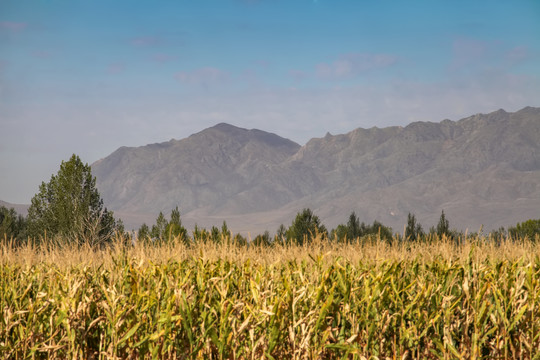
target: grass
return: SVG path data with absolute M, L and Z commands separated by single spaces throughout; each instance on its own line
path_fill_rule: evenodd
M 160 358 L 197 359 L 478 359 L 540 359 L 540 247 L 537 242 L 524 241 L 495 243 L 481 237 L 457 245 L 444 239 L 427 243 L 391 245 L 376 239 L 356 244 L 335 244 L 319 239 L 306 246 L 240 247 L 228 244 L 203 244 L 187 247 L 178 243 L 159 247 L 123 247 L 119 243 L 105 250 L 72 247 L 0 246 L 0 357 L 7 359 L 55 358 L 118 359 Z

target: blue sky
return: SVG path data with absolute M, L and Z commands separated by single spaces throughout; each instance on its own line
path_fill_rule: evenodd
M 515 111 L 525 106 L 540 106 L 540 1 L 485 1 L 265 0 L 136 1 L 92 0 L 0 0 L 0 199 L 17 203 L 28 203 L 42 181 L 46 181 L 73 152 L 90 164 L 121 146 L 136 146 L 182 138 L 220 122 L 273 132 L 303 144 L 312 137 L 348 132 L 358 127 L 405 125 L 413 121 L 457 120 L 468 115 L 497 110 Z

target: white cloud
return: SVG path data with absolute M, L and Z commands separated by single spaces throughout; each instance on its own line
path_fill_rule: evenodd
M 205 68 L 196 69 L 192 71 L 185 71 L 176 73 L 175 77 L 179 82 L 191 85 L 201 86 L 205 88 L 216 84 L 220 84 L 226 82 L 229 78 L 229 74 L 219 69 L 212 67 L 203 67 Z
M 121 73 L 125 70 L 126 66 L 125 63 L 120 62 L 116 62 L 108 65 L 107 70 L 108 73 L 111 74 L 117 74 Z
M 136 37 L 132 39 L 131 39 L 130 43 L 134 46 L 139 47 L 145 47 L 154 46 L 159 44 L 163 41 L 158 37 L 154 36 L 139 36 L 141 37 Z
M 173 61 L 175 61 L 179 58 L 176 56 L 174 56 L 162 53 L 157 53 L 152 56 L 152 60 L 153 60 L 160 63 L 165 63 Z
M 366 72 L 391 66 L 397 62 L 397 57 L 392 55 L 386 54 L 351 53 L 342 55 L 337 59 L 331 63 L 321 63 L 317 65 L 315 72 L 318 78 L 329 80 L 338 80 L 352 78 Z
M 306 72 L 301 70 L 296 70 L 294 69 L 289 71 L 289 76 L 291 77 L 296 81 L 302 81 L 308 78 L 309 76 L 310 75 Z
M 505 57 L 512 63 L 520 62 L 529 58 L 530 54 L 529 48 L 525 46 L 516 46 L 506 52 Z
M 448 68 L 453 77 L 456 74 L 468 72 L 471 73 L 479 73 L 484 72 L 488 69 L 497 69 L 504 72 L 508 72 L 511 67 L 518 64 L 535 61 L 534 57 L 531 50 L 528 46 L 518 45 L 512 45 L 499 41 L 487 41 L 470 38 L 459 38 L 453 41 L 452 48 L 452 57 Z
M 12 32 L 18 32 L 24 30 L 28 27 L 28 24 L 24 22 L 3 21 L 2 21 L 0 23 L 0 29 L 6 30 Z
M 488 42 L 475 39 L 471 38 L 459 38 L 453 41 L 452 47 L 453 59 L 452 58 L 451 68 L 458 68 L 473 64 L 485 59 L 491 46 Z

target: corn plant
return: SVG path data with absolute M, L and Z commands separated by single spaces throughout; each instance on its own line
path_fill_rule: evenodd
M 485 257 L 472 245 L 468 251 L 424 257 L 422 248 L 409 250 L 408 257 L 396 257 L 388 245 L 377 250 L 377 258 L 353 260 L 349 251 L 368 252 L 370 245 L 359 245 L 355 248 L 316 244 L 299 248 L 273 249 L 264 251 L 299 254 L 296 258 L 279 257 L 266 261 L 268 255 L 257 250 L 246 255 L 236 248 L 221 248 L 216 252 L 205 246 L 191 249 L 169 247 L 163 250 L 167 256 L 148 258 L 156 248 L 98 250 L 94 255 L 71 253 L 63 258 L 60 253 L 39 253 L 39 249 L 13 250 L 3 249 L 0 258 L 0 359 L 155 359 L 481 359 L 540 359 L 540 258 L 533 248 L 531 256 L 506 257 L 501 255 Z M 68 258 L 95 256 L 87 262 L 70 263 Z M 39 261 L 28 261 L 29 251 L 35 251 Z

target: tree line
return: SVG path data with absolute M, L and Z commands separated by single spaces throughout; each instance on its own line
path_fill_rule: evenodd
M 268 230 L 252 239 L 247 239 L 239 234 L 232 234 L 224 220 L 221 227 L 213 226 L 209 229 L 201 228 L 196 225 L 191 236 L 182 224 L 178 206 L 171 211 L 169 220 L 161 211 L 152 227 L 143 223 L 134 236 L 126 231 L 121 220 L 115 218 L 113 212 L 106 208 L 96 186 L 96 179 L 91 173 L 91 167 L 74 154 L 68 161 L 62 161 L 59 171 L 46 183 L 42 183 L 37 194 L 32 198 L 27 217 L 20 215 L 12 208 L 0 207 L 0 240 L 21 243 L 30 240 L 35 242 L 44 241 L 53 241 L 57 243 L 82 244 L 99 247 L 104 246 L 119 238 L 124 239 L 126 243 L 138 241 L 148 245 L 155 245 L 179 241 L 187 245 L 199 242 L 209 242 L 220 243 L 226 241 L 241 245 L 270 246 L 274 244 L 290 244 L 303 245 L 319 237 L 342 243 L 350 242 L 372 236 L 388 241 L 424 241 L 434 238 L 448 238 L 457 241 L 464 236 L 459 231 L 450 229 L 449 222 L 443 210 L 437 225 L 432 227 L 426 232 L 413 214 L 409 212 L 404 235 L 394 234 L 391 228 L 377 221 L 369 224 L 360 221 L 355 212 L 351 213 L 346 223 L 339 225 L 330 231 L 323 225 L 319 217 L 309 208 L 304 209 L 296 215 L 290 226 L 280 225 L 273 237 Z M 527 238 L 534 240 L 540 233 L 540 219 L 531 219 L 506 229 L 502 227 L 490 234 L 497 239 L 507 238 Z

